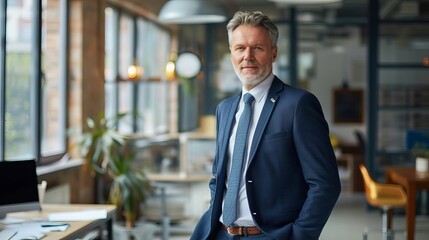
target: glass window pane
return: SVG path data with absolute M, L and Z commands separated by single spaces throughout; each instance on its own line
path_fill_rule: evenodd
M 119 75 L 121 80 L 128 80 L 128 68 L 133 62 L 133 33 L 134 35 L 133 19 L 129 16 L 124 14 L 120 16 L 119 25 L 119 68 Z M 133 87 L 134 87 L 132 82 L 128 81 L 129 82 L 122 82 L 118 84 L 118 99 L 118 113 L 130 113 L 134 110 L 133 107 L 133 99 L 134 94 Z M 120 121 L 118 128 L 121 132 L 128 133 L 133 133 L 133 125 L 131 116 L 130 115 Z
M 278 26 L 279 31 L 278 48 L 278 53 L 276 61 L 274 62 L 273 69 L 273 73 L 278 76 L 281 80 L 288 83 L 289 81 L 289 37 L 288 39 L 289 34 L 288 29 L 289 29 L 287 25 L 282 24 Z
M 165 65 L 168 61 L 170 50 L 170 36 L 167 31 L 157 26 L 152 22 L 139 18 L 137 21 L 137 46 L 136 53 L 139 64 L 143 66 L 144 72 L 144 79 L 155 79 L 160 80 L 165 78 Z M 138 113 L 141 117 L 137 119 L 137 132 L 149 135 L 164 133 L 168 132 L 168 113 L 169 109 L 168 96 L 168 82 L 141 82 L 138 87 L 138 97 L 137 101 Z
M 429 105 L 429 88 L 427 85 L 427 79 L 429 79 L 429 69 L 422 68 L 420 69 L 384 69 L 379 71 L 379 77 L 380 87 L 378 103 L 380 108 L 380 112 L 378 118 L 378 149 L 386 151 L 406 151 L 406 135 L 408 130 L 413 129 L 429 129 L 429 115 L 428 111 Z
M 170 37 L 169 33 L 165 30 L 159 27 L 155 24 L 140 17 L 137 21 L 137 45 L 136 54 L 138 62 L 144 69 L 144 79 L 155 78 L 159 79 L 165 77 L 165 64 L 168 62 L 170 53 Z
M 117 25 L 118 15 L 118 11 L 109 7 L 105 9 L 105 75 L 106 81 L 110 82 L 114 82 L 116 80 L 117 70 L 115 66 L 116 61 L 115 60 L 117 57 L 117 53 L 115 44 L 117 44 Z
M 66 149 L 65 134 L 65 95 L 66 97 L 65 89 L 64 68 L 61 66 L 65 63 L 61 44 L 64 40 L 61 33 L 64 23 L 62 22 L 61 9 L 62 0 L 49 0 L 47 1 L 42 1 L 42 90 L 42 113 L 41 117 L 42 127 L 42 146 L 41 153 L 43 157 L 65 153 Z
M 429 77 L 429 68 L 422 68 L 420 69 L 383 69 L 379 71 L 379 80 L 380 86 L 404 86 L 423 87 L 427 86 L 427 84 Z
M 118 35 L 118 11 L 115 9 L 109 7 L 105 9 L 105 109 L 105 116 L 109 118 L 114 116 L 117 110 L 117 89 L 116 78 L 118 75 Z
M 133 21 L 131 17 L 126 15 L 121 15 L 120 20 L 119 37 L 120 35 L 119 44 L 119 75 L 121 79 L 128 79 L 128 66 L 132 64 L 133 60 Z
M 169 82 L 144 82 L 139 84 L 139 88 L 138 111 L 139 117 L 137 120 L 138 131 L 147 135 L 153 135 L 158 134 L 167 133 L 169 129 L 169 101 L 171 94 L 169 90 Z
M 35 105 L 30 103 L 32 103 L 34 91 L 31 90 L 32 68 L 32 54 L 31 50 L 32 38 L 32 13 L 34 1 L 30 0 L 26 0 L 20 5 L 8 5 L 7 15 L 6 38 L 6 57 L 5 82 L 6 94 L 5 109 L 6 113 L 5 118 L 5 158 L 9 160 L 23 158 L 34 158 L 35 134 L 34 117 Z
M 380 19 L 387 20 L 427 20 L 427 9 L 428 5 L 426 0 L 403 0 L 399 1 L 389 0 L 379 0 L 381 8 L 380 7 L 379 15 Z
M 134 109 L 133 108 L 133 88 L 135 87 L 135 83 L 130 81 L 126 81 L 128 82 L 121 82 L 117 84 L 119 92 L 119 106 L 118 113 L 129 113 L 128 115 L 121 120 L 118 127 L 119 131 L 123 132 L 124 133 L 132 133 L 133 131 L 133 125 L 132 118 L 131 114 Z
M 380 63 L 402 63 L 423 64 L 424 59 L 428 57 L 429 47 L 429 24 L 404 24 L 400 25 L 396 24 L 385 24 L 380 27 L 379 53 Z

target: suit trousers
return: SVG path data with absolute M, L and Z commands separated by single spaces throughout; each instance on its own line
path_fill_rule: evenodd
M 273 240 L 273 239 L 268 237 L 264 234 L 246 236 L 235 236 L 228 234 L 228 232 L 226 230 L 219 228 L 217 232 L 216 238 L 213 240 Z

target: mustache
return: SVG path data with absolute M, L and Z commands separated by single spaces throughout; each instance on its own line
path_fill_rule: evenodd
M 240 64 L 240 66 L 241 68 L 246 67 L 259 67 L 259 65 L 253 62 L 247 62 Z

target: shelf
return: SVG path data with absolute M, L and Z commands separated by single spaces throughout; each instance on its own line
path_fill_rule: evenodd
M 416 84 L 413 86 L 408 85 L 402 86 L 403 85 L 393 86 L 385 86 L 380 88 L 379 93 L 379 98 L 378 100 L 379 108 L 383 108 L 392 110 L 396 108 L 400 110 L 408 110 L 412 109 L 417 110 L 420 108 L 424 110 L 429 109 L 429 88 L 426 86 L 421 86 L 420 84 Z

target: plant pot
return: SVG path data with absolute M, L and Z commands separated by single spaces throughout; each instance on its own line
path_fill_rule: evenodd
M 129 212 L 124 212 L 123 215 L 124 215 L 125 223 L 125 227 L 128 228 L 134 228 L 135 226 L 136 220 L 136 216 L 137 214 Z

